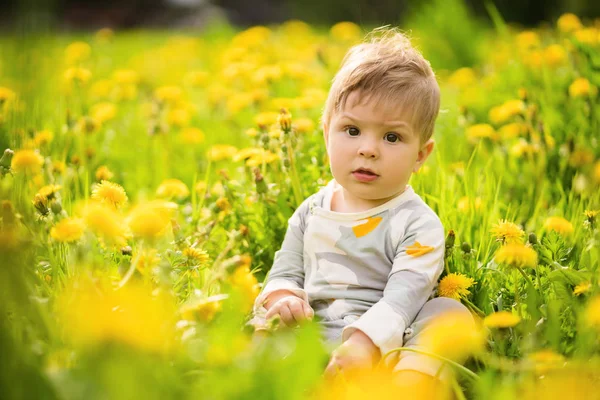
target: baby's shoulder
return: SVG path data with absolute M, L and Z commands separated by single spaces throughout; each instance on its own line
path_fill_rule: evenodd
M 413 192 L 411 197 L 408 200 L 389 210 L 390 212 L 390 226 L 398 228 L 402 231 L 422 228 L 427 229 L 434 227 L 442 227 L 442 222 L 437 214 L 419 195 Z

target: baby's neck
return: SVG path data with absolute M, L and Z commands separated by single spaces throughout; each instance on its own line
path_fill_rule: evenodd
M 343 213 L 354 213 L 363 212 L 379 206 L 402 194 L 404 190 L 389 198 L 372 200 L 368 200 L 357 198 L 348 193 L 343 187 L 339 186 L 333 191 L 330 207 L 331 211 Z

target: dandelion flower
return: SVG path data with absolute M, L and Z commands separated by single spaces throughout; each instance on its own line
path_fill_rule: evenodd
M 564 33 L 569 33 L 581 29 L 582 25 L 580 19 L 575 15 L 571 13 L 565 13 L 559 17 L 557 22 L 557 26 L 560 31 Z
M 576 296 L 578 296 L 582 294 L 586 293 L 590 291 L 592 287 L 592 284 L 589 282 L 584 282 L 575 286 L 573 293 Z
M 164 102 L 171 103 L 175 103 L 182 99 L 183 92 L 181 88 L 176 86 L 163 86 L 156 89 L 154 93 L 155 97 Z
M 487 124 L 476 124 L 467 128 L 466 135 L 471 141 L 483 138 L 487 138 L 495 140 L 497 136 L 495 129 L 491 125 Z
M 519 268 L 530 267 L 532 268 L 536 266 L 538 257 L 536 251 L 532 248 L 523 244 L 517 243 L 510 243 L 500 247 L 495 256 L 496 263 L 505 264 L 510 266 Z
M 584 312 L 583 318 L 586 324 L 593 327 L 600 328 L 600 295 L 597 295 L 591 299 L 588 303 Z
M 113 72 L 113 79 L 118 83 L 124 85 L 133 84 L 137 84 L 140 78 L 138 73 L 134 70 L 126 69 L 120 69 Z
M 101 183 L 95 185 L 92 191 L 92 199 L 98 200 L 109 204 L 113 206 L 114 208 L 118 208 L 126 203 L 128 199 L 123 187 L 115 183 L 103 180 Z
M 91 51 L 91 47 L 87 43 L 80 41 L 69 44 L 65 50 L 65 57 L 68 64 L 72 65 L 80 62 L 85 60 L 90 57 Z
M 147 249 L 142 252 L 137 258 L 136 269 L 143 275 L 148 275 L 153 269 L 155 267 L 159 264 L 160 260 L 157 254 L 157 249 Z M 133 258 L 130 262 L 136 262 Z
M 250 271 L 249 265 L 242 265 L 236 269 L 229 279 L 233 287 L 241 293 L 244 301 L 245 311 L 249 311 L 251 308 L 260 290 L 258 282 L 255 276 Z
M 96 180 L 101 181 L 107 181 L 113 178 L 114 175 L 107 166 L 102 165 L 96 169 L 95 174 Z
M 38 146 L 43 146 L 47 145 L 53 140 L 54 136 L 53 132 L 47 129 L 44 129 L 37 132 L 36 133 L 33 139 L 35 145 Z
M 528 355 L 526 358 L 532 364 L 537 374 L 546 374 L 549 370 L 560 368 L 564 366 L 566 360 L 564 356 L 551 350 L 547 349 L 545 350 L 541 350 L 534 353 Z
M 309 118 L 299 118 L 295 119 L 292 125 L 293 126 L 295 131 L 299 133 L 308 133 L 313 132 L 315 128 L 315 124 L 313 120 Z
M 174 199 L 172 198 L 182 199 L 186 198 L 190 194 L 188 187 L 181 180 L 175 179 L 165 179 L 159 186 L 156 191 L 157 197 L 167 199 Z
M 330 32 L 331 36 L 336 39 L 340 41 L 347 42 L 359 41 L 362 35 L 361 30 L 359 26 L 352 22 L 339 22 L 331 27 Z
M 91 79 L 92 75 L 91 71 L 84 68 L 74 67 L 66 70 L 64 74 L 64 78 L 68 83 L 72 83 L 76 82 L 80 84 L 85 84 Z
M 569 96 L 573 98 L 589 96 L 595 94 L 596 90 L 595 86 L 592 85 L 587 79 L 583 78 L 578 78 L 572 82 L 568 89 L 569 93 Z
M 38 153 L 32 150 L 19 150 L 14 153 L 11 164 L 11 168 L 16 172 L 36 173 L 40 171 L 44 161 L 43 157 Z
M 182 316 L 185 320 L 194 321 L 210 322 L 218 312 L 222 309 L 222 305 L 221 301 L 206 299 L 205 300 L 197 301 L 185 304 L 181 307 L 180 312 Z
M 446 276 L 439 282 L 438 289 L 438 295 L 442 297 L 447 297 L 452 298 L 458 300 L 467 296 L 470 294 L 469 289 L 475 282 L 473 279 L 462 274 L 456 273 L 451 273 Z
M 203 131 L 197 128 L 193 127 L 190 127 L 183 129 L 180 135 L 182 142 L 186 144 L 195 145 L 203 143 L 205 139 L 205 136 Z
M 114 119 L 117 113 L 117 109 L 114 103 L 107 102 L 102 102 L 95 105 L 91 107 L 90 112 L 90 116 L 100 124 L 102 124 L 107 121 Z
M 255 116 L 254 119 L 255 124 L 259 126 L 269 126 L 274 124 L 277 120 L 278 119 L 279 113 L 275 112 L 264 112 Z
M 82 220 L 78 218 L 65 218 L 58 222 L 55 226 L 51 228 L 50 234 L 53 239 L 59 242 L 74 242 L 80 239 L 84 232 L 85 226 Z
M 0 106 L 4 103 L 9 101 L 15 98 L 16 96 L 15 92 L 10 89 L 3 87 L 0 86 Z
M 120 215 L 115 211 L 114 207 L 102 203 L 92 202 L 85 206 L 83 213 L 83 218 L 87 227 L 101 239 L 117 245 L 124 245 L 126 233 L 124 222 Z
M 191 261 L 199 264 L 202 265 L 207 262 L 209 258 L 208 253 L 204 250 L 188 247 L 183 251 L 183 255 Z
M 500 311 L 489 315 L 485 317 L 483 322 L 486 327 L 493 328 L 508 328 L 513 327 L 518 324 L 522 320 L 519 316 L 507 311 Z
M 177 207 L 176 204 L 162 201 L 155 201 L 138 205 L 130 213 L 127 219 L 128 224 L 134 236 L 146 239 L 154 239 L 166 234 L 171 225 L 171 218 Z
M 575 230 L 572 224 L 564 218 L 554 216 L 556 217 L 550 217 L 545 220 L 544 224 L 544 228 L 549 230 L 554 231 L 562 235 L 566 235 L 570 234 Z
M 37 193 L 44 197 L 48 200 L 53 200 L 56 196 L 56 195 L 62 187 L 63 186 L 57 185 L 46 185 L 41 188 Z
M 485 338 L 485 334 L 476 324 L 473 318 L 469 312 L 464 312 L 451 311 L 440 315 L 434 318 L 423 331 L 421 345 L 423 349 L 458 362 L 462 362 L 471 355 L 479 353 L 483 348 Z
M 525 236 L 525 232 L 517 225 L 511 222 L 504 220 L 502 220 L 495 224 L 491 231 L 492 235 L 496 237 L 496 240 L 505 243 L 516 243 L 521 242 L 523 237 Z
M 212 161 L 219 161 L 231 158 L 236 154 L 238 150 L 235 146 L 229 145 L 214 145 L 208 150 L 207 154 L 207 158 Z

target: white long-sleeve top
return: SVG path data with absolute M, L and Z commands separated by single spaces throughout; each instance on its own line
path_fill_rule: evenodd
M 331 211 L 330 205 L 334 190 L 338 190 L 339 186 L 333 179 L 329 184 L 305 200 L 288 220 L 288 227 L 281 249 L 275 253 L 274 263 L 255 302 L 253 324 L 259 328 L 265 311 L 263 304 L 269 294 L 275 291 L 285 289 L 307 301 L 315 311 L 315 316 L 324 328 L 324 336 L 329 342 L 344 341 L 357 329 L 365 333 L 379 348 L 382 354 L 403 344 L 403 334 L 432 293 L 443 268 L 445 241 L 444 229 L 437 215 L 414 191 L 409 184 L 400 195 L 377 207 L 359 213 L 343 213 Z

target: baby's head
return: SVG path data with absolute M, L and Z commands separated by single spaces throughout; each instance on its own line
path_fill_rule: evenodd
M 376 206 L 402 193 L 412 173 L 417 171 L 432 151 L 434 142 L 431 138 L 440 105 L 440 91 L 434 74 L 429 64 L 417 50 L 412 47 L 407 37 L 395 30 L 375 30 L 369 42 L 358 45 L 350 49 L 333 81 L 322 117 L 324 133 L 333 176 L 345 190 L 345 196 L 352 196 L 366 204 Z

